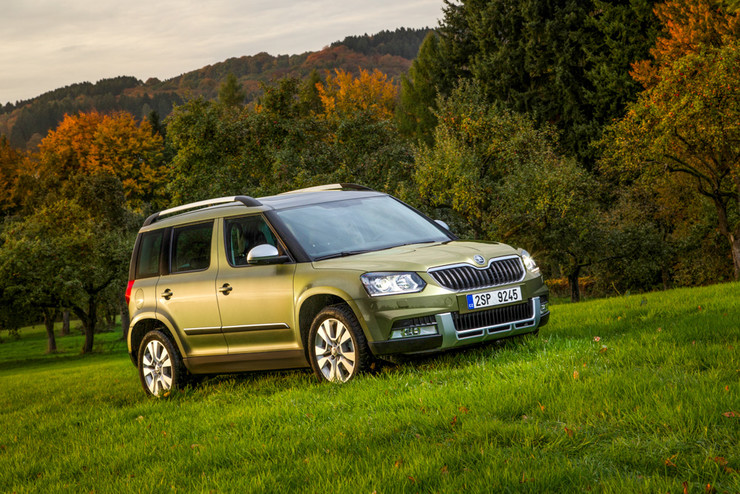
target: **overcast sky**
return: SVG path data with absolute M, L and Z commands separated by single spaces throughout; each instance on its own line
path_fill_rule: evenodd
M 68 84 L 124 75 L 134 76 L 143 80 L 153 76 L 163 80 L 228 58 L 265 52 L 272 54 L 296 54 L 318 50 L 349 35 L 372 34 L 385 29 L 435 27 L 442 14 L 443 0 L 0 0 L 0 104 L 31 98 Z

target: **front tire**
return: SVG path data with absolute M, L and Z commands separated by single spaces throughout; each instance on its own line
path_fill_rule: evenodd
M 322 381 L 339 382 L 347 382 L 369 366 L 371 358 L 366 339 L 359 324 L 352 310 L 346 305 L 326 307 L 315 317 L 310 330 L 308 340 L 309 360 L 316 376 Z
M 155 330 L 147 333 L 141 342 L 137 356 L 139 375 L 144 390 L 149 394 L 156 397 L 167 396 L 170 391 L 178 389 L 185 378 L 185 370 L 178 351 L 175 346 L 167 336 L 160 331 Z

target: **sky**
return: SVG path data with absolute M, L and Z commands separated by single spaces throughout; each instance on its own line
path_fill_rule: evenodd
M 404 27 L 409 28 L 436 27 L 442 15 L 443 0 L 0 0 L 0 104 L 27 99 L 70 84 L 124 75 L 144 80 L 154 77 L 164 80 L 229 58 L 265 52 L 275 55 L 317 51 L 347 36 L 367 34 Z

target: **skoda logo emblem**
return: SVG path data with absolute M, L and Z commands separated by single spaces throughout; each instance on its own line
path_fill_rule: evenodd
M 474 258 L 474 260 L 477 264 L 482 265 L 485 263 L 485 259 L 480 255 L 475 255 Z

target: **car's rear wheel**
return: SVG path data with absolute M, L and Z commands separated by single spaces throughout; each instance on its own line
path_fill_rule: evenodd
M 178 350 L 168 337 L 160 331 L 154 330 L 146 334 L 140 345 L 137 357 L 140 380 L 146 392 L 151 395 L 158 397 L 167 396 L 169 392 L 179 388 L 184 380 L 186 372 L 182 363 Z
M 358 321 L 350 308 L 345 305 L 326 307 L 315 317 L 309 333 L 308 341 L 310 362 L 317 377 L 322 380 L 334 382 L 346 382 L 368 367 L 371 357 L 366 340 Z

